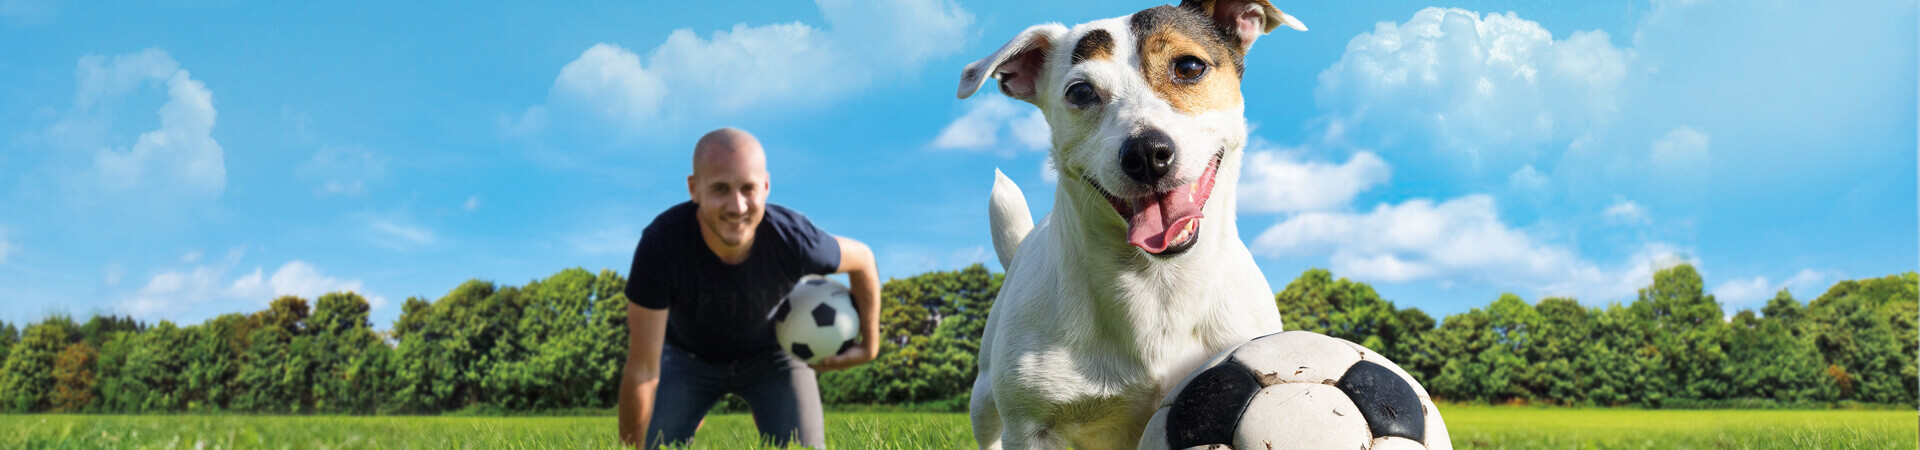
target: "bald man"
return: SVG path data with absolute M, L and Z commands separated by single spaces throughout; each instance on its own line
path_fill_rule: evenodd
M 746 399 L 762 437 L 781 447 L 793 441 L 814 448 L 824 447 L 823 416 L 815 372 L 843 369 L 870 361 L 879 353 L 879 288 L 873 255 L 864 243 L 826 233 L 798 212 L 766 202 L 770 186 L 763 148 L 753 135 L 727 127 L 707 134 L 695 145 L 693 172 L 687 179 L 691 201 L 668 208 L 646 228 L 636 250 L 626 291 L 628 298 L 629 353 L 620 387 L 619 434 L 624 443 L 647 448 L 688 443 L 705 414 L 727 392 Z M 860 343 L 814 367 L 806 365 L 780 350 L 773 333 L 771 312 L 803 275 L 848 272 L 853 299 L 860 317 Z

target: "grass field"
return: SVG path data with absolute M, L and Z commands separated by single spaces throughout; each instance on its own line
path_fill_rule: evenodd
M 0 448 L 552 448 L 613 448 L 614 418 L 608 416 L 491 418 L 459 417 L 221 416 L 126 416 L 0 415 Z M 1442 408 L 1457 448 L 1915 448 L 1920 435 L 1920 416 L 1913 411 L 1647 411 L 1643 410 L 1468 407 Z M 829 444 L 835 448 L 919 449 L 972 447 L 970 431 L 965 414 L 901 413 L 828 413 Z M 749 418 L 743 415 L 712 416 L 695 440 L 695 448 L 749 448 L 758 440 Z

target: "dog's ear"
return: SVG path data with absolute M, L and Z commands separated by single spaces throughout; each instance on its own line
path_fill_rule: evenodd
M 1037 81 L 1054 41 L 1069 31 L 1057 22 L 1029 27 L 990 55 L 966 66 L 962 73 L 957 94 L 958 98 L 965 99 L 974 94 L 988 78 L 998 78 L 1001 92 L 1010 97 L 1031 102 L 1037 91 Z
M 1216 26 L 1236 38 L 1242 51 L 1249 49 L 1258 37 L 1284 25 L 1299 31 L 1307 31 L 1307 27 L 1296 18 L 1281 11 L 1266 0 L 1183 0 L 1181 7 L 1193 9 L 1212 19 Z

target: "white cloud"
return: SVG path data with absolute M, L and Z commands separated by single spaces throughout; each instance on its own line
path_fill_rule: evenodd
M 1632 201 L 1621 198 L 1616 198 L 1616 202 L 1607 208 L 1603 213 L 1607 220 L 1615 223 L 1634 224 L 1640 224 L 1647 221 L 1647 215 L 1643 207 Z
M 94 55 L 80 58 L 77 71 L 76 114 L 50 127 L 45 134 L 57 141 L 65 141 L 93 155 L 90 166 L 63 181 L 74 202 L 86 204 L 106 203 L 111 205 L 160 210 L 174 207 L 209 204 L 221 195 L 226 183 L 223 148 L 210 136 L 216 117 L 212 93 L 162 50 L 150 49 L 141 52 L 107 57 Z M 95 114 L 106 104 L 148 85 L 164 85 L 169 100 L 158 109 L 159 128 L 139 135 L 131 147 L 101 142 L 98 133 Z
M 1730 314 L 1741 309 L 1759 309 L 1781 289 L 1788 289 L 1803 305 L 1822 294 L 1835 281 L 1844 278 L 1844 274 L 1834 271 L 1826 271 L 1811 269 L 1802 269 L 1783 281 L 1775 283 L 1762 275 L 1750 278 L 1727 280 L 1710 291 L 1717 299 L 1725 305 L 1726 312 Z
M 1829 287 L 1831 283 L 1845 278 L 1845 275 L 1836 271 L 1825 271 L 1810 269 L 1803 269 L 1782 283 L 1783 286 L 1803 297 L 1802 303 L 1825 293 L 1825 289 Z
M 662 124 L 710 116 L 728 116 L 747 112 L 786 111 L 846 96 L 878 80 L 910 75 L 929 60 L 950 54 L 960 49 L 973 16 L 951 0 L 896 0 L 876 2 L 817 0 L 826 28 L 798 22 L 753 26 L 742 23 L 702 38 L 694 29 L 675 29 L 661 44 L 642 55 L 613 43 L 595 44 L 563 68 L 550 90 L 546 104 L 533 106 L 506 126 L 508 134 L 535 135 L 556 127 L 576 127 L 578 122 L 594 122 L 580 130 L 612 130 L 615 136 L 629 136 L 659 129 Z
M 387 159 L 363 148 L 327 145 L 322 147 L 310 158 L 296 167 L 295 173 L 301 178 L 318 182 L 317 195 L 337 195 L 356 196 L 365 194 L 369 183 L 383 179 L 386 174 Z
M 1774 284 L 1770 283 L 1766 277 L 1752 277 L 1754 278 L 1728 280 L 1710 291 L 1715 298 L 1724 305 L 1727 313 L 1731 313 L 1739 309 L 1750 308 L 1755 304 L 1771 298 L 1777 290 Z
M 205 254 L 201 251 L 193 251 L 182 255 L 179 262 L 183 264 L 190 264 L 199 261 Z
M 235 249 L 220 261 L 191 267 L 167 270 L 154 276 L 136 292 L 120 303 L 120 308 L 127 313 L 143 318 L 165 318 L 179 315 L 198 305 L 214 302 L 239 300 L 255 306 L 265 306 L 275 297 L 287 295 L 300 296 L 311 301 L 324 294 L 334 292 L 356 292 L 367 298 L 372 309 L 382 309 L 387 303 L 385 297 L 367 292 L 361 280 L 345 280 L 327 276 L 310 263 L 294 260 L 285 263 L 269 276 L 259 267 L 228 282 L 227 273 L 238 264 L 244 253 L 244 249 Z M 117 278 L 116 266 L 109 269 L 109 277 Z
M 1492 196 L 1472 195 L 1438 203 L 1420 198 L 1397 205 L 1382 204 L 1367 213 L 1307 212 L 1289 218 L 1259 234 L 1249 247 L 1258 254 L 1274 257 L 1328 256 L 1331 270 L 1369 282 L 1397 282 L 1431 280 L 1442 282 L 1472 281 L 1494 286 L 1527 288 L 1543 295 L 1574 295 L 1614 299 L 1630 296 L 1659 268 L 1685 260 L 1677 250 L 1664 244 L 1649 244 L 1622 263 L 1605 266 L 1585 260 L 1570 248 L 1551 243 L 1528 232 L 1508 226 L 1500 219 Z
M 1697 174 L 1699 170 L 1704 169 L 1710 157 L 1708 150 L 1710 139 L 1708 135 L 1688 126 L 1683 125 L 1674 129 L 1657 140 L 1652 145 L 1651 161 L 1655 169 L 1678 174 Z
M 375 217 L 368 220 L 367 226 L 375 243 L 391 248 L 403 250 L 432 245 L 438 240 L 437 234 L 432 230 L 415 224 L 406 223 L 391 219 Z
M 1741 309 L 1759 309 L 1781 289 L 1788 289 L 1803 305 L 1822 294 L 1835 281 L 1842 279 L 1846 276 L 1836 271 L 1827 271 L 1811 269 L 1802 269 L 1786 279 L 1776 283 L 1761 275 L 1750 278 L 1727 280 L 1710 291 L 1717 299 L 1725 305 L 1726 312 L 1730 314 Z
M 1507 174 L 1533 161 L 1535 152 L 1550 142 L 1569 139 L 1589 129 L 1613 121 L 1618 114 L 1621 90 L 1633 53 L 1612 46 L 1605 31 L 1576 32 L 1558 41 L 1542 26 L 1511 13 L 1482 15 L 1461 9 L 1426 8 L 1404 23 L 1383 22 L 1350 40 L 1340 60 L 1320 74 L 1315 96 L 1319 108 L 1349 125 L 1343 136 L 1367 136 L 1381 141 L 1358 143 L 1365 146 L 1408 141 L 1402 136 L 1411 133 L 1431 144 L 1412 151 L 1432 152 L 1431 159 L 1469 174 Z
M 471 196 L 464 202 L 462 206 L 465 211 L 476 211 L 480 205 L 480 201 L 477 195 L 475 196 Z
M 1051 132 L 1043 114 L 1036 107 L 999 95 L 987 95 L 965 102 L 966 112 L 945 127 L 928 146 L 937 149 L 967 150 L 999 153 L 1004 156 L 1011 156 L 1019 150 L 1035 151 L 1048 149 L 1051 145 Z
M 1040 175 L 1043 181 L 1048 184 L 1057 184 L 1059 179 L 1059 174 L 1057 170 L 1054 166 L 1051 157 L 1042 159 L 1040 165 Z
M 313 264 L 294 259 L 284 264 L 269 276 L 263 277 L 262 268 L 258 267 L 251 273 L 233 281 L 229 288 L 235 297 L 267 299 L 289 295 L 298 296 L 312 300 L 327 293 L 338 292 L 356 292 L 367 298 L 371 309 L 380 309 L 386 305 L 386 300 L 383 296 L 367 294 L 360 280 L 343 280 L 323 275 Z
M 1545 187 L 1548 183 L 1549 179 L 1546 175 L 1539 171 L 1531 164 L 1527 164 L 1509 175 L 1508 180 L 1508 184 L 1514 188 L 1527 191 L 1536 191 Z
M 1299 151 L 1254 150 L 1247 153 L 1239 186 L 1239 210 L 1246 214 L 1289 213 L 1338 209 L 1344 207 L 1360 192 L 1389 180 L 1392 171 L 1383 160 L 1371 152 L 1362 152 L 1352 155 L 1346 163 L 1336 164 L 1303 160 Z

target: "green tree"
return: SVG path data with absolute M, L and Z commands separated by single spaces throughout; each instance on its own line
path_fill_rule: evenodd
M 427 359 L 436 354 L 438 349 L 433 345 L 444 327 L 439 324 L 431 301 L 416 297 L 410 297 L 402 304 L 402 313 L 394 325 L 394 337 L 398 342 L 392 383 L 396 390 L 386 409 L 397 411 L 423 412 L 437 408 L 439 396 L 434 393 L 440 390 L 437 382 L 445 370 L 443 363 Z
M 624 293 L 627 280 L 613 270 L 603 269 L 598 273 L 594 285 L 597 291 L 595 295 L 596 301 L 593 310 L 596 336 L 592 338 L 597 360 L 605 362 L 596 376 L 597 380 L 607 380 L 594 395 L 600 406 L 617 405 L 619 386 L 617 382 L 624 369 L 629 341 L 626 321 L 628 300 Z
M 306 321 L 311 311 L 306 300 L 295 296 L 283 296 L 273 300 L 268 309 L 255 313 L 252 320 L 260 326 L 247 334 L 247 351 L 236 376 L 238 388 L 233 407 L 245 411 L 270 412 L 310 412 L 313 380 L 312 341 L 306 334 Z
M 1620 406 L 1632 404 L 1651 407 L 1656 406 L 1666 398 L 1666 393 L 1654 385 L 1661 382 L 1652 368 L 1665 365 L 1662 355 L 1649 340 L 1651 324 L 1642 320 L 1642 316 L 1629 307 L 1614 303 L 1591 315 L 1593 327 L 1590 337 L 1582 346 L 1575 366 L 1578 373 L 1584 374 L 1580 384 L 1587 387 L 1587 402 L 1604 406 Z
M 1781 289 L 1762 311 L 1769 311 L 1765 317 L 1756 316 L 1752 310 L 1744 310 L 1736 314 L 1730 322 L 1729 367 L 1730 398 L 1747 398 L 1766 399 L 1786 403 L 1796 403 L 1831 399 L 1837 390 L 1826 378 L 1824 373 L 1825 363 L 1806 328 L 1804 310 L 1786 289 Z
M 94 347 L 83 341 L 69 344 L 57 355 L 52 373 L 54 388 L 50 396 L 52 412 L 59 413 L 74 413 L 86 411 L 92 406 L 96 397 L 96 379 L 94 371 L 94 365 L 97 352 Z
M 1641 289 L 1632 309 L 1652 326 L 1650 337 L 1653 349 L 1661 355 L 1662 364 L 1649 368 L 1659 374 L 1658 389 L 1668 398 L 1692 400 L 1725 398 L 1727 384 L 1724 371 L 1727 357 L 1728 330 L 1724 322 L 1722 309 L 1713 296 L 1704 294 L 1701 277 L 1691 265 L 1682 264 L 1657 271 L 1651 286 Z
M 1568 404 L 1587 404 L 1589 387 L 1579 365 L 1585 343 L 1593 336 L 1593 311 L 1582 306 L 1574 299 L 1562 297 L 1551 297 L 1540 300 L 1534 307 L 1537 315 L 1531 341 L 1524 355 L 1529 363 L 1527 383 L 1532 394 L 1551 403 Z
M 54 370 L 59 353 L 75 340 L 78 334 L 78 327 L 69 317 L 56 315 L 27 328 L 21 341 L 11 348 L 4 367 L 0 367 L 0 398 L 11 399 L 11 405 L 0 405 L 17 412 L 41 412 L 49 409 L 55 387 Z
M 138 332 L 145 327 L 130 316 L 124 317 L 110 315 L 104 316 L 96 315 L 80 326 L 81 341 L 96 349 L 100 348 L 114 333 L 125 332 Z
M 1527 366 L 1515 339 L 1508 337 L 1513 330 L 1511 311 L 1492 312 L 1495 308 L 1471 310 L 1465 313 L 1448 316 L 1430 336 L 1434 339 L 1432 345 L 1443 362 L 1427 386 L 1432 394 L 1450 400 L 1507 401 L 1525 397 L 1524 385 L 1520 384 Z M 1526 304 L 1508 293 L 1494 304 L 1501 309 L 1511 308 L 1511 303 Z
M 1439 364 L 1425 344 L 1424 334 L 1434 329 L 1434 320 L 1425 313 L 1415 309 L 1400 310 L 1390 301 L 1383 300 L 1371 286 L 1344 278 L 1335 280 L 1328 270 L 1315 268 L 1306 271 L 1274 296 L 1286 329 L 1310 331 L 1352 341 L 1375 351 L 1402 366 L 1418 379 L 1428 378 L 1438 371 Z
M 1839 386 L 1841 399 L 1878 403 L 1914 404 L 1916 400 L 1916 341 L 1916 315 L 1920 305 L 1916 291 L 1920 278 L 1913 271 L 1904 274 L 1873 279 L 1841 281 L 1810 303 L 1807 309 L 1817 346 L 1827 361 L 1832 383 Z
M 401 328 L 399 351 L 401 366 L 398 376 L 399 390 L 403 410 L 446 411 L 487 403 L 492 397 L 479 384 L 493 364 L 488 358 L 496 344 L 510 343 L 527 301 L 516 287 L 498 288 L 491 282 L 471 279 L 440 299 L 425 306 L 417 306 L 415 301 L 409 300 L 399 324 Z
M 618 373 L 625 358 L 611 358 L 610 347 L 624 347 L 624 341 L 614 340 L 609 328 L 624 327 L 625 323 L 613 323 L 607 308 L 618 308 L 623 322 L 625 304 L 609 302 L 599 296 L 613 291 L 596 285 L 604 281 L 625 284 L 622 280 L 596 275 L 575 267 L 527 284 L 520 292 L 526 306 L 507 338 L 491 349 L 485 362 L 490 365 L 479 385 L 492 397 L 491 404 L 514 410 L 612 406 L 602 395 L 610 389 L 617 389 Z
M 149 364 L 157 368 L 178 367 L 179 374 L 171 383 L 175 388 L 175 400 L 159 403 L 191 411 L 220 411 L 233 408 L 237 397 L 247 390 L 239 379 L 240 370 L 247 359 L 253 331 L 259 329 L 261 325 L 257 317 L 233 313 L 215 317 L 202 324 L 182 329 L 175 329 L 156 337 L 156 340 L 174 343 L 179 362 L 157 361 Z
M 186 339 L 190 332 L 179 328 L 169 321 L 162 321 L 140 332 L 124 332 L 113 335 L 100 350 L 96 372 L 99 376 L 100 400 L 103 410 L 117 412 L 170 412 L 184 410 L 184 400 L 191 390 L 183 381 L 183 369 L 191 363 L 182 358 L 182 351 L 190 348 Z
M 3 367 L 8 355 L 13 347 L 20 339 L 18 330 L 14 325 L 0 320 L 0 367 Z M 0 398 L 0 403 L 6 403 L 5 398 Z
M 890 279 L 882 287 L 881 329 L 884 337 L 880 354 L 874 361 L 851 369 L 823 374 L 820 378 L 823 400 L 831 404 L 937 404 L 948 409 L 963 409 L 967 403 L 978 368 L 976 357 L 987 317 L 1003 277 L 976 264 L 962 270 L 931 272 L 903 279 Z
M 376 343 L 384 346 L 372 329 L 369 319 L 370 305 L 364 297 L 352 292 L 327 293 L 316 300 L 313 315 L 305 321 L 310 326 L 306 360 L 310 362 L 315 376 L 312 388 L 315 412 L 330 413 L 369 413 L 377 409 L 377 401 L 384 394 L 384 378 L 365 370 L 368 366 L 365 360 L 371 357 L 368 353 Z

